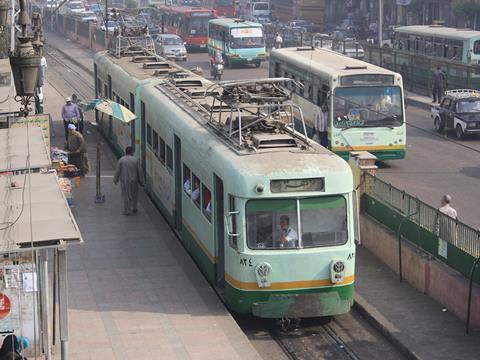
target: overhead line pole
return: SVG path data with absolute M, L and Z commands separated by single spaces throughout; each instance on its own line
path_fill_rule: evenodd
M 379 13 L 378 28 L 379 46 L 380 47 L 384 46 L 383 45 L 382 42 L 383 44 L 383 0 L 378 0 L 379 4 L 379 8 L 378 9 Z

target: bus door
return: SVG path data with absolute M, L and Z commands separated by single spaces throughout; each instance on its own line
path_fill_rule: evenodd
M 182 230 L 182 193 L 183 189 L 182 176 L 181 172 L 182 170 L 181 145 L 181 141 L 179 137 L 175 135 L 174 138 L 174 162 L 175 160 L 174 169 L 174 177 L 175 199 L 175 229 L 180 235 Z
M 224 193 L 223 182 L 221 178 L 214 174 L 214 212 L 215 236 L 216 247 L 217 251 L 217 263 L 216 282 L 218 286 L 223 287 L 224 285 L 225 251 L 224 242 L 225 242 L 224 211 Z
M 146 111 L 145 104 L 142 100 L 141 103 L 141 164 L 144 176 L 145 180 L 146 178 Z

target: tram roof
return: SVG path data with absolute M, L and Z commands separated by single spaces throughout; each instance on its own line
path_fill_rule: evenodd
M 246 27 L 264 27 L 259 23 L 246 20 L 233 18 L 217 18 L 209 21 L 209 23 L 210 23 L 231 28 Z
M 356 59 L 341 54 L 328 49 L 320 48 L 302 48 L 293 47 L 272 50 L 271 58 L 278 58 L 294 65 L 302 69 L 312 73 L 321 75 L 327 72 L 333 76 L 355 75 L 362 74 L 379 74 L 394 75 L 395 73 L 387 69 Z
M 480 31 L 476 31 L 472 29 L 458 28 L 454 28 L 435 25 L 415 25 L 413 26 L 404 26 L 395 28 L 394 31 L 400 33 L 437 37 L 449 39 L 462 40 L 467 40 L 473 38 L 480 37 Z
M 161 12 L 175 13 L 200 12 L 212 12 L 212 15 L 215 11 L 214 10 L 205 8 L 198 7 L 182 6 L 169 6 L 163 5 L 165 6 L 157 6 L 158 10 Z

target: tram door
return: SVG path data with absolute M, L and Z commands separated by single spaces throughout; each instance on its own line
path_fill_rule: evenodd
M 224 285 L 224 270 L 225 266 L 224 247 L 224 242 L 225 238 L 224 231 L 224 193 L 223 182 L 215 173 L 214 177 L 215 179 L 214 188 L 215 186 L 214 193 L 214 224 L 216 224 L 215 230 L 215 234 L 217 253 L 217 275 L 216 281 L 217 285 L 222 286 Z
M 181 169 L 182 171 L 181 146 L 181 140 L 175 134 L 174 139 L 174 156 L 175 162 L 174 166 L 175 196 L 175 229 L 179 234 L 182 230 L 182 193 L 183 189 L 182 178 Z

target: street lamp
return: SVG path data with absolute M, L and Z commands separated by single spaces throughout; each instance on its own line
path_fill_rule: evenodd
M 27 34 L 27 26 L 31 24 L 28 14 L 25 9 L 25 0 L 20 0 L 20 13 L 18 19 L 18 23 L 21 27 L 21 35 L 18 36 L 18 41 L 16 49 L 9 54 L 10 60 L 16 91 L 15 101 L 20 102 L 23 107 L 20 110 L 25 117 L 32 110 L 29 106 L 34 98 L 37 86 L 39 72 L 41 64 L 41 56 L 38 46 L 36 50 L 31 42 L 32 37 Z

